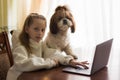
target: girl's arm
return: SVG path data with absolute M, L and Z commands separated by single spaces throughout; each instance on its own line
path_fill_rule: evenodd
M 14 66 L 16 70 L 23 71 L 32 71 L 40 69 L 48 69 L 53 67 L 56 66 L 56 62 L 52 59 L 47 58 L 45 59 L 44 59 L 40 57 L 35 56 L 33 57 L 29 57 L 27 52 L 25 48 L 22 46 L 18 46 L 20 47 L 15 48 L 13 52 L 14 62 L 13 68 Z

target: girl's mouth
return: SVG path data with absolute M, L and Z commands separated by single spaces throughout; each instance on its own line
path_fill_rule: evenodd
M 36 39 L 41 39 L 41 37 L 36 37 Z

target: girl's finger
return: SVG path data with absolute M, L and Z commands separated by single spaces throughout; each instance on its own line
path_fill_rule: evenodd
M 87 64 L 89 64 L 88 61 L 84 61 L 80 63 L 85 64 L 89 65 Z

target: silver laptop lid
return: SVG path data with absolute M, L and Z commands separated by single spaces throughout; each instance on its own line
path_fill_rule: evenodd
M 91 73 L 92 74 L 99 70 L 107 65 L 110 53 L 113 40 L 114 39 L 109 39 L 111 40 L 108 40 L 102 43 L 97 45 L 96 48 L 95 55 L 94 56 L 92 68 Z

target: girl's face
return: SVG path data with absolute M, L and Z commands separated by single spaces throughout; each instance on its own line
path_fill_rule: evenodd
M 39 42 L 43 37 L 45 32 L 46 24 L 45 20 L 38 19 L 34 19 L 33 22 L 32 26 L 31 24 L 27 29 L 26 27 L 26 32 L 27 32 L 30 38 L 31 39 L 37 42 Z

